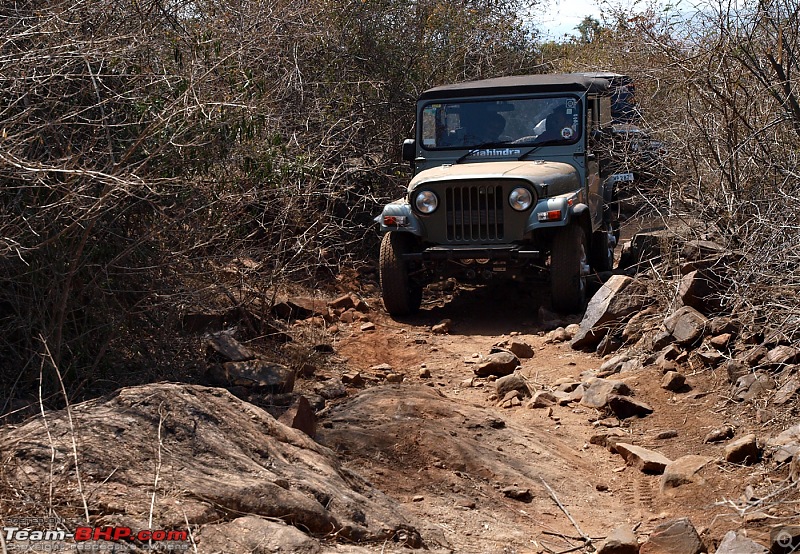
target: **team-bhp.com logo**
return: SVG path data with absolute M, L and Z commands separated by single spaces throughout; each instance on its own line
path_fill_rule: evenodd
M 188 531 L 152 529 L 135 531 L 129 527 L 120 527 L 106 526 L 100 527 L 78 526 L 73 533 L 63 529 L 65 521 L 50 522 L 50 520 L 59 518 L 23 518 L 10 521 L 12 526 L 3 527 L 2 537 L 4 550 L 10 551 L 42 551 L 47 552 L 76 551 L 101 551 L 113 546 L 116 552 L 119 546 L 136 543 L 152 550 L 165 551 L 183 551 L 189 548 L 189 540 Z M 45 527 L 52 525 L 50 529 L 43 530 L 31 529 L 41 519 L 46 519 Z

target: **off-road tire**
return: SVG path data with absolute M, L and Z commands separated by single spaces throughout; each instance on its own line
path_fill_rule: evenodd
M 609 230 L 603 229 L 592 234 L 591 255 L 591 266 L 596 271 L 610 271 L 613 269 L 614 255 L 614 249 L 611 247 L 612 243 Z
M 393 316 L 405 316 L 410 315 L 418 311 L 422 301 L 422 287 L 414 282 L 409 276 L 409 266 L 402 258 L 403 254 L 412 252 L 414 247 L 414 237 L 408 233 L 400 232 L 387 232 L 381 241 L 380 255 L 379 274 L 384 306 L 388 313 Z
M 588 259 L 586 236 L 585 232 L 581 226 L 573 224 L 565 227 L 557 233 L 553 239 L 551 250 L 551 296 L 553 309 L 557 312 L 570 314 L 580 312 L 585 308 L 586 300 L 586 270 Z

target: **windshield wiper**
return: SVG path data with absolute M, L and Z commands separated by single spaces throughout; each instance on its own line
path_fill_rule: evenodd
M 563 139 L 550 139 L 536 144 L 531 148 L 522 154 L 518 157 L 518 161 L 521 161 L 534 152 L 539 148 L 543 146 L 558 144 L 563 142 Z
M 454 164 L 458 164 L 462 162 L 467 158 L 483 149 L 512 144 L 512 141 L 492 141 L 483 143 L 471 149 L 466 153 L 455 160 Z

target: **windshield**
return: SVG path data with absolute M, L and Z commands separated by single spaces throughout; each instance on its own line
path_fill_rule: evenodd
M 557 96 L 491 100 L 440 102 L 429 103 L 423 107 L 421 126 L 423 148 L 430 150 L 443 149 L 459 149 L 481 147 L 497 144 L 533 145 L 545 142 L 552 144 L 570 144 L 576 142 L 581 134 L 580 101 L 577 96 Z

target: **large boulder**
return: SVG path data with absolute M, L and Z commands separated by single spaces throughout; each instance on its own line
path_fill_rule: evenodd
M 68 518 L 81 518 L 82 495 L 74 464 L 74 444 L 78 444 L 78 460 L 83 491 L 91 490 L 90 509 L 104 516 L 104 524 L 146 529 L 152 517 L 152 529 L 177 529 L 235 520 L 245 513 L 250 517 L 237 522 L 236 537 L 245 531 L 265 536 L 279 533 L 303 552 L 316 550 L 297 530 L 309 537 L 323 536 L 349 542 L 395 540 L 400 530 L 415 533 L 401 506 L 351 471 L 342 467 L 335 453 L 304 434 L 281 423 L 264 410 L 240 400 L 224 389 L 178 384 L 153 384 L 122 389 L 112 395 L 72 406 L 69 412 L 47 413 L 47 426 L 41 418 L 0 432 L 0 449 L 12 464 L 4 464 L 5 477 L 17 483 L 19 505 L 9 504 L 7 508 L 23 514 L 25 498 L 48 498 L 50 483 L 58 483 L 59 513 Z M 210 546 L 199 551 L 252 552 L 249 543 L 233 548 L 214 532 L 200 532 Z M 285 522 L 296 529 L 280 528 L 258 520 Z
M 614 275 L 605 283 L 592 298 L 589 303 L 577 333 L 571 341 L 572 348 L 582 350 L 593 350 L 603 338 L 607 336 L 612 329 L 620 327 L 632 315 L 638 312 L 652 301 L 652 297 L 648 293 L 646 284 L 642 281 L 623 275 Z

